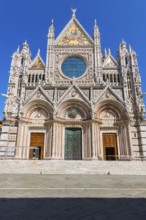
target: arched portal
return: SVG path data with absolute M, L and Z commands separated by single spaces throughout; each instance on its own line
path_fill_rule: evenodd
M 70 160 L 79 160 L 86 159 L 91 157 L 91 126 L 89 122 L 89 121 L 91 117 L 91 111 L 89 106 L 85 103 L 83 101 L 74 99 L 75 100 L 68 100 L 62 103 L 57 107 L 56 112 L 56 119 L 57 121 L 54 126 L 54 132 L 55 136 L 54 138 L 53 153 L 54 151 L 53 155 L 56 159 L 57 156 L 63 158 L 61 159 Z
M 115 124 L 118 119 L 118 116 L 115 111 L 111 108 L 108 108 L 106 107 L 102 109 L 100 116 L 100 120 L 102 121 L 102 125 L 103 127 L 107 127 L 108 129 L 102 132 L 103 151 L 103 158 L 106 160 L 116 160 L 118 156 L 117 138 L 117 130 L 116 128 L 112 130 L 109 127 L 114 128 Z
M 129 133 L 130 133 L 128 123 L 128 118 L 125 109 L 123 105 L 117 101 L 113 100 L 107 100 L 100 103 L 99 104 L 96 109 L 96 117 L 99 121 L 100 123 L 98 126 L 98 139 L 97 141 L 97 137 L 95 137 L 98 144 L 98 157 L 103 159 L 106 160 L 111 160 L 124 159 L 128 157 L 128 159 L 131 154 L 131 149 Z
M 51 105 L 45 101 L 43 100 L 36 100 L 28 103 L 24 106 L 23 110 L 23 114 L 20 120 L 19 124 L 18 133 L 17 146 L 20 146 L 20 149 L 16 151 L 16 157 L 20 157 L 32 159 L 39 159 L 41 160 L 45 158 L 51 157 L 51 146 L 52 130 L 50 122 L 52 117 L 52 114 L 53 110 Z

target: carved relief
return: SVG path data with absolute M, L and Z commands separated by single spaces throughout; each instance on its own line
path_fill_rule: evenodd
M 110 94 L 108 90 L 105 95 L 107 97 L 105 98 L 110 98 Z
M 72 80 L 56 80 L 55 83 L 55 85 L 62 87 L 65 86 L 70 86 L 72 82 Z M 80 86 L 86 85 L 89 86 L 93 85 L 93 80 L 86 80 L 80 79 L 82 80 L 76 80 L 76 84 Z
M 65 111 L 64 117 L 70 119 L 79 119 L 84 118 L 84 115 L 82 111 L 75 107 L 72 107 L 68 109 Z
M 47 113 L 42 109 L 39 108 L 34 111 L 32 113 L 30 117 L 32 119 L 44 119 L 49 117 L 50 116 L 48 112 L 48 116 Z
M 110 110 L 106 110 L 102 112 L 100 116 L 100 117 L 102 121 L 102 126 L 113 126 L 116 120 L 116 117 L 114 113 Z
M 76 47 L 75 46 L 71 48 L 66 47 L 60 48 L 55 48 L 54 51 L 57 57 L 58 56 L 60 55 L 61 56 L 66 54 L 67 56 L 68 52 L 70 54 L 78 54 L 85 55 L 90 53 L 93 54 L 93 48 L 91 47 L 84 48 L 83 46 L 82 48 Z M 59 59 L 61 58 L 60 56 Z
M 40 90 L 38 90 L 36 94 L 36 98 L 40 98 L 41 96 L 42 95 Z
M 101 119 L 115 119 L 115 117 L 114 113 L 110 110 L 106 110 L 102 112 L 100 116 Z
M 110 99 L 117 100 L 117 99 L 110 91 L 106 91 L 104 95 L 103 93 L 103 96 L 99 99 L 101 100 Z
M 71 93 L 72 98 L 73 97 L 76 97 L 77 95 L 77 93 L 74 89 Z

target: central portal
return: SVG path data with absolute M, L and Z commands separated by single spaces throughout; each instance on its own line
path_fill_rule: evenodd
M 82 160 L 82 132 L 81 128 L 66 128 L 65 131 L 65 160 Z

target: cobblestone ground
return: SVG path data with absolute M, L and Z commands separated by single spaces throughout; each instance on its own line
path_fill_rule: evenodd
M 83 220 L 106 219 L 110 220 L 117 219 L 139 220 L 146 219 L 146 176 L 100 175 L 43 175 L 0 175 L 0 220 L 35 220 L 39 219 L 42 220 L 73 220 Z

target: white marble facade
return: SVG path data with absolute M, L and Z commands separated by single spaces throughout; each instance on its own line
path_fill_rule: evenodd
M 141 80 L 138 66 L 136 53 L 131 47 L 127 48 L 125 40 L 120 43 L 116 60 L 112 55 L 109 49 L 102 54 L 100 40 L 100 33 L 95 20 L 94 27 L 94 35 L 92 39 L 76 18 L 74 9 L 72 17 L 59 36 L 55 39 L 54 30 L 54 22 L 52 22 L 48 32 L 48 38 L 46 58 L 46 63 L 41 59 L 40 50 L 34 59 L 31 58 L 31 53 L 29 47 L 26 41 L 13 55 L 10 70 L 10 75 L 4 111 L 4 116 L 0 146 L 0 156 L 6 158 L 16 158 L 29 159 L 29 149 L 32 133 L 44 133 L 43 155 L 42 159 L 65 160 L 65 133 L 67 128 L 81 129 L 81 160 L 91 160 L 106 159 L 104 145 L 103 134 L 116 134 L 116 159 L 131 159 L 139 155 L 144 156 L 146 149 L 146 123 L 144 119 L 144 106 L 141 88 Z M 62 65 L 65 60 L 71 57 L 81 59 L 84 63 L 86 68 L 83 74 L 78 77 L 65 75 L 62 69 Z

